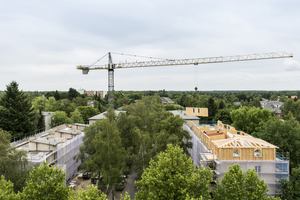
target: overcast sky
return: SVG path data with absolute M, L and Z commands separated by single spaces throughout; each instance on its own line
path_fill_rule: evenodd
M 90 90 L 107 90 L 107 70 L 91 70 L 88 75 L 82 75 L 81 71 L 76 69 L 76 65 L 92 64 L 108 52 L 114 52 L 171 59 L 212 57 L 277 52 L 286 52 L 294 54 L 294 58 L 200 65 L 196 66 L 177 66 L 125 69 L 115 69 L 115 90 L 186 90 L 193 91 L 195 86 L 202 90 L 299 90 L 300 84 L 300 0 L 253 0 L 249 1 L 227 0 L 184 0 L 153 0 L 149 1 L 133 0 L 45 0 L 41 1 L 35 0 L 0 0 L 0 90 L 5 90 L 6 86 L 13 80 L 18 82 L 21 90 L 28 91 L 49 91 L 53 90 L 66 91 L 70 88 Z M 138 58 L 113 54 L 113 61 L 117 63 L 126 61 L 147 60 L 147 58 Z M 106 57 L 97 64 L 107 64 L 108 58 Z

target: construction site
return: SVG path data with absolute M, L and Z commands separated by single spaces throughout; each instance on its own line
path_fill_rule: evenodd
M 269 188 L 268 195 L 280 195 L 279 186 L 279 181 L 284 178 L 289 179 L 289 153 L 280 151 L 278 147 L 267 142 L 261 139 L 255 138 L 245 132 L 236 130 L 235 128 L 231 126 L 218 121 L 217 124 L 196 124 L 192 122 L 185 125 L 185 130 L 189 131 L 190 135 L 192 138 L 193 148 L 188 150 L 196 166 L 201 168 L 208 166 L 214 171 L 214 180 L 219 180 L 223 177 L 225 172 L 228 171 L 228 167 L 236 163 L 239 164 L 244 173 L 249 169 L 255 169 L 261 179 L 264 179 Z

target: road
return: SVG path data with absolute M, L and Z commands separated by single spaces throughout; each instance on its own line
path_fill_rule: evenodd
M 137 175 L 137 173 L 133 172 L 132 172 L 128 175 L 127 179 L 127 183 L 126 181 L 125 187 L 123 191 L 116 191 L 115 194 L 115 200 L 119 200 L 120 198 L 121 193 L 124 198 L 126 191 L 130 196 L 132 200 L 133 198 L 134 200 L 135 196 L 134 180 Z M 108 200 L 112 200 L 112 193 L 111 190 L 107 197 Z

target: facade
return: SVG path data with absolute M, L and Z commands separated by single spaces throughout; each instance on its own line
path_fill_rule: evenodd
M 60 167 L 66 174 L 66 182 L 73 176 L 77 173 L 78 168 L 81 163 L 80 161 L 77 162 L 72 158 L 79 153 L 79 146 L 81 146 L 83 142 L 82 139 L 84 135 L 83 129 L 89 125 L 81 124 L 73 124 L 67 126 L 63 125 L 53 128 L 48 131 L 43 132 L 21 141 L 12 143 L 11 146 L 19 150 L 24 150 L 28 152 L 27 154 L 28 164 L 33 166 L 34 165 L 42 165 L 44 161 L 49 165 L 54 165 Z
M 204 108 L 192 107 L 186 107 L 186 113 L 187 115 L 196 116 L 204 117 L 208 117 L 208 108 Z
M 264 179 L 269 188 L 268 195 L 279 195 L 279 181 L 284 178 L 289 179 L 289 154 L 281 152 L 278 147 L 260 139 L 251 136 L 244 132 L 236 130 L 235 128 L 219 121 L 214 126 L 210 125 L 201 125 L 191 122 L 187 125 L 185 125 L 185 130 L 188 130 L 192 138 L 193 148 L 188 150 L 196 166 L 201 167 L 209 166 L 214 172 L 215 179 L 221 179 L 226 171 L 228 171 L 228 167 L 236 163 L 239 164 L 244 172 L 251 168 L 255 169 L 261 179 Z

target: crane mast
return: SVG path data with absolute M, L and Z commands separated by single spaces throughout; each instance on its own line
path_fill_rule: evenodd
M 201 58 L 183 59 L 170 59 L 155 61 L 130 62 L 121 62 L 117 64 L 113 63 L 111 55 L 111 51 L 108 54 L 108 65 L 81 65 L 77 66 L 77 69 L 82 70 L 82 74 L 88 74 L 89 70 L 108 69 L 108 101 L 110 107 L 114 108 L 114 69 L 125 68 L 148 67 L 168 66 L 177 65 L 193 65 L 213 63 L 234 62 L 240 61 L 261 60 L 265 59 L 288 58 L 292 58 L 294 54 L 284 52 L 276 53 L 276 52 L 260 54 L 252 54 L 244 55 L 226 56 Z

